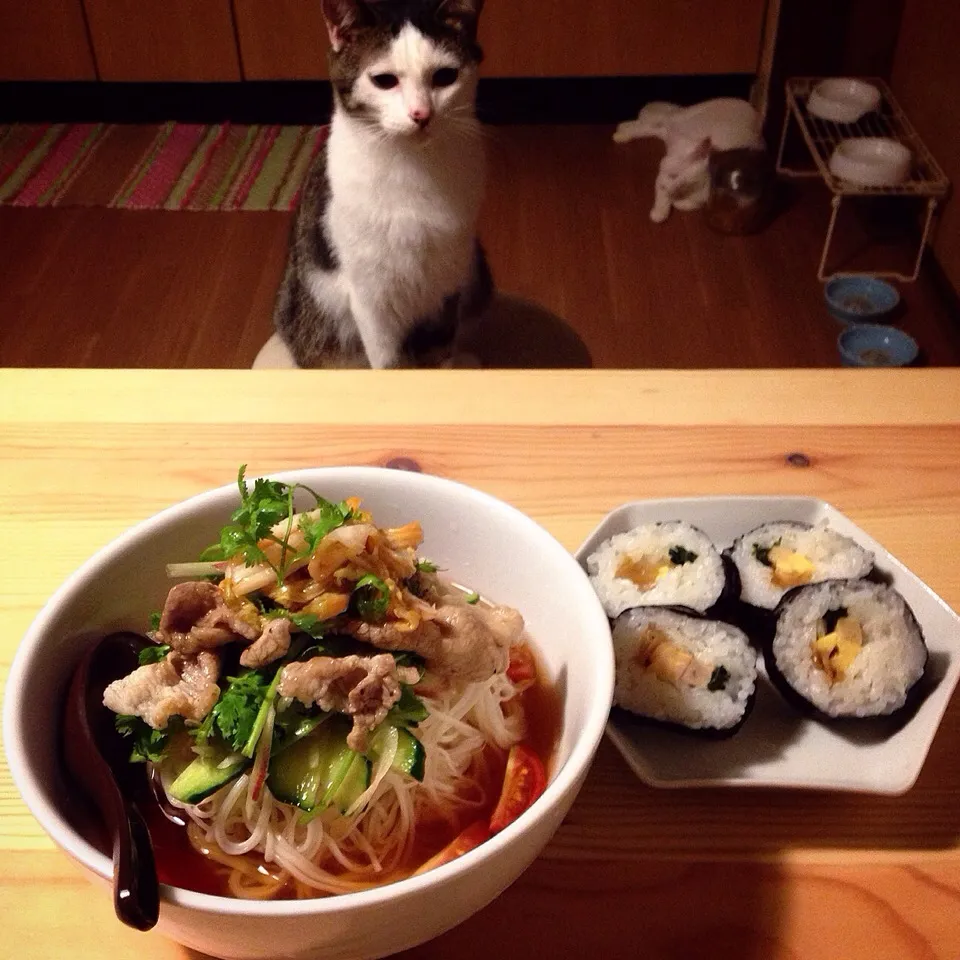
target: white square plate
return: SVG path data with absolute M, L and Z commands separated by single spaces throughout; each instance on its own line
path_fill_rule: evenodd
M 876 567 L 906 599 L 921 625 L 930 655 L 924 683 L 929 691 L 916 713 L 905 723 L 868 722 L 860 732 L 846 724 L 834 727 L 799 715 L 773 689 L 762 667 L 754 709 L 739 732 L 730 739 L 715 741 L 675 732 L 633 720 L 629 714 L 615 708 L 606 731 L 635 773 L 645 782 L 656 787 L 731 786 L 786 787 L 899 795 L 913 787 L 960 675 L 960 618 L 926 585 L 878 543 L 828 503 L 809 497 L 707 497 L 638 501 L 626 504 L 609 513 L 575 554 L 584 569 L 587 557 L 605 540 L 645 522 L 685 520 L 702 529 L 722 551 L 739 536 L 764 523 L 784 520 L 813 524 L 824 521 L 874 553 Z

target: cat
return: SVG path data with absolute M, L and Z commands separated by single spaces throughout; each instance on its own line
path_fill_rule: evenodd
M 655 199 L 649 218 L 657 223 L 665 222 L 673 208 L 680 210 L 695 210 L 705 205 L 710 195 L 710 160 L 712 152 L 744 148 L 763 150 L 765 146 L 761 132 L 761 116 L 747 101 L 733 98 L 717 98 L 688 107 L 662 102 L 647 103 L 636 120 L 620 123 L 614 135 L 615 142 L 621 143 L 644 137 L 656 137 L 665 141 L 666 151 L 661 161 L 655 184 Z
M 477 40 L 477 23 L 484 0 L 321 0 L 330 39 L 330 76 L 335 97 L 330 133 L 305 182 L 295 216 L 286 271 L 273 310 L 275 327 L 299 367 L 352 366 L 382 368 L 451 363 L 463 325 L 482 314 L 492 297 L 493 281 L 475 231 L 484 182 L 484 156 L 475 107 L 478 67 L 483 55 Z

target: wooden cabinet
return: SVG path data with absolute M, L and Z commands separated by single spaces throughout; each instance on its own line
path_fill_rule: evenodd
M 327 38 L 319 0 L 0 0 L 0 78 L 35 79 L 99 79 L 111 81 L 217 81 L 326 78 Z M 487 55 L 482 74 L 489 77 L 535 77 L 754 73 L 757 69 L 766 0 L 487 0 L 480 24 L 480 38 Z
M 0 0 L 0 80 L 96 80 L 96 70 L 84 23 L 81 0 Z
M 903 108 L 930 150 L 953 184 L 953 195 L 942 208 L 942 215 L 934 237 L 933 246 L 939 265 L 955 290 L 960 291 L 960 198 L 957 193 L 960 182 L 960 127 L 956 105 L 960 100 L 960 67 L 956 54 L 956 45 L 960 32 L 960 4 L 955 0 L 951 3 L 942 3 L 937 0 L 906 0 L 892 77 L 892 87 Z
M 481 17 L 480 38 L 486 53 L 485 75 L 503 77 L 651 75 L 753 73 L 757 68 L 766 0 L 518 0 L 488 0 Z
M 486 53 L 483 75 L 495 77 L 657 75 L 753 73 L 757 70 L 766 0 L 523 0 L 487 0 L 480 22 L 480 39 Z M 233 0 L 245 78 L 252 79 L 294 79 L 326 77 L 326 34 L 318 0 Z
M 244 78 L 252 80 L 291 79 L 323 79 L 328 76 L 327 61 L 328 38 L 319 0 L 272 0 L 268 3 L 263 0 L 234 0 L 233 7 Z
M 101 80 L 115 81 L 232 81 L 242 79 L 229 0 L 83 0 Z

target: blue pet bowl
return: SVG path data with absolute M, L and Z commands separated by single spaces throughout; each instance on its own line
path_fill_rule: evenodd
M 843 323 L 874 323 L 893 312 L 899 303 L 901 297 L 895 287 L 885 281 L 872 277 L 853 276 L 836 278 L 827 282 L 824 288 L 824 295 L 829 311 L 834 318 Z
M 919 350 L 916 341 L 902 330 L 891 326 L 867 324 L 849 326 L 838 335 L 838 347 L 842 365 L 861 367 L 891 367 L 908 366 L 916 360 Z

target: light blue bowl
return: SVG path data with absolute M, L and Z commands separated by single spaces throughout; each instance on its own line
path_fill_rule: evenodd
M 850 325 L 838 335 L 838 345 L 842 366 L 871 367 L 908 366 L 918 358 L 919 350 L 916 341 L 905 332 L 896 327 L 872 324 Z
M 892 312 L 900 302 L 899 292 L 892 285 L 875 277 L 854 276 L 836 278 L 827 282 L 824 288 L 824 295 L 829 311 L 834 318 L 843 323 L 869 323 L 878 322 Z

